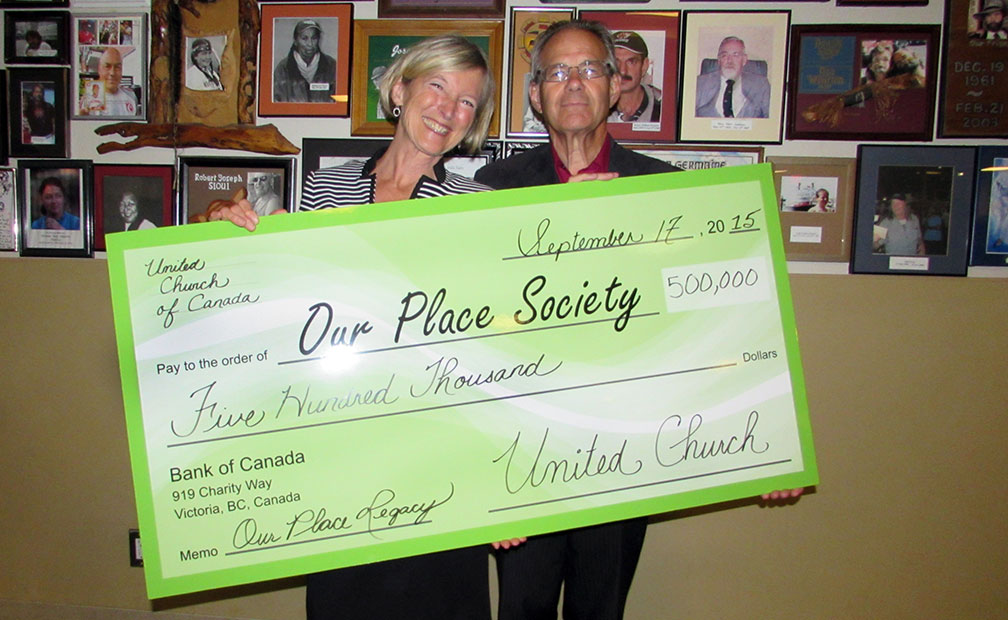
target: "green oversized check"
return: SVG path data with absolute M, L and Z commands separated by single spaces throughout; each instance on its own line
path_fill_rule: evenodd
M 148 590 L 152 598 L 463 546 L 757 495 L 770 490 L 816 484 L 817 475 L 770 165 L 750 166 L 504 191 L 265 218 L 253 234 L 224 222 L 110 235 L 108 256 L 128 431 Z

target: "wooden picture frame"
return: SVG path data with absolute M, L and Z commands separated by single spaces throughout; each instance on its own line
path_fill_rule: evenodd
M 93 225 L 92 192 L 92 170 L 90 160 L 22 160 L 18 162 L 18 193 L 20 201 L 19 217 L 21 224 L 21 256 L 72 257 L 90 257 Z
M 262 26 L 259 61 L 259 116 L 345 117 L 349 115 L 350 42 L 353 5 L 348 3 L 300 4 L 262 4 L 261 21 Z M 311 36 L 312 31 L 318 34 L 314 46 L 319 52 L 319 67 L 310 83 L 302 78 L 295 60 L 295 31 L 302 36 Z
M 67 85 L 68 73 L 66 69 L 46 68 L 10 68 L 8 72 L 8 125 L 11 129 L 10 140 L 10 155 L 16 157 L 47 157 L 62 158 L 68 155 Z
M 541 119 L 531 107 L 528 95 L 528 87 L 531 80 L 531 52 L 537 35 L 545 30 L 554 22 L 574 19 L 577 11 L 574 7 L 520 7 L 511 9 L 510 39 L 507 96 L 507 118 L 505 134 L 508 138 L 524 139 L 529 138 L 544 138 L 548 135 Z
M 680 79 L 678 129 L 680 142 L 730 143 L 782 143 L 783 128 L 784 88 L 791 11 L 685 11 L 683 15 L 683 28 Z M 718 58 L 722 44 L 733 48 L 731 56 L 735 60 L 727 61 L 725 70 L 733 72 L 740 84 L 734 101 L 744 101 L 740 110 L 731 110 L 732 118 L 724 118 L 724 107 L 713 100 L 718 97 L 721 71 Z M 741 68 L 728 65 L 738 64 L 741 57 L 746 59 Z M 747 98 L 742 100 L 738 97 L 739 91 Z
M 468 18 L 487 19 L 504 18 L 505 0 L 378 0 L 377 14 L 378 18 Z
M 661 142 L 674 142 L 676 138 L 677 104 L 679 78 L 678 74 L 680 15 L 678 11 L 581 11 L 578 16 L 582 19 L 598 21 L 606 25 L 613 34 L 619 73 L 623 76 L 630 76 L 630 80 L 622 79 L 621 84 L 627 85 L 627 91 L 621 90 L 620 98 L 608 119 L 608 131 L 617 140 Z M 627 111 L 621 112 L 627 101 L 632 101 Z
M 855 208 L 851 273 L 880 273 L 926 275 L 966 275 L 971 227 L 976 147 L 903 145 L 858 145 L 857 200 Z
M 13 168 L 1 167 L 0 172 L 0 252 L 17 252 L 20 234 L 18 213 L 19 209 L 16 188 L 17 173 Z
M 699 170 L 719 168 L 729 166 L 760 164 L 764 157 L 764 147 L 738 147 L 726 148 L 682 145 L 634 144 L 624 144 L 624 146 L 641 153 L 664 161 L 683 170 Z
M 933 132 L 940 27 L 935 25 L 864 24 L 854 25 L 824 24 L 820 25 L 800 25 L 792 27 L 790 87 L 788 102 L 788 139 L 848 140 L 865 141 L 931 140 Z
M 4 60 L 7 65 L 64 65 L 68 63 L 69 55 L 69 11 L 4 11 Z
M 206 211 L 212 201 L 219 199 L 233 200 L 239 190 L 244 190 L 248 199 L 260 215 L 268 215 L 276 208 L 282 208 L 290 212 L 294 206 L 294 185 L 295 159 L 283 157 L 245 157 L 179 156 L 177 222 L 181 224 L 206 221 Z M 252 192 L 259 179 L 264 179 L 264 186 Z M 263 206 L 260 213 L 260 196 Z
M 97 164 L 93 166 L 94 184 L 94 250 L 101 251 L 106 250 L 105 235 L 110 233 L 175 225 L 174 184 L 174 167 L 170 165 L 151 165 L 129 164 L 105 165 Z M 127 199 L 132 194 L 132 200 Z
M 943 34 L 942 85 L 940 89 L 938 136 L 942 138 L 1008 138 L 1008 93 L 1004 81 L 1008 73 L 1008 42 L 986 38 L 987 34 L 983 27 L 982 0 L 946 0 Z
M 503 39 L 503 22 L 484 20 L 416 20 L 410 23 L 407 34 L 403 34 L 404 28 L 399 20 L 355 20 L 353 41 L 354 47 L 351 92 L 351 136 L 390 136 L 394 134 L 394 125 L 382 115 L 378 102 L 378 93 L 375 83 L 396 54 L 400 54 L 412 44 L 430 36 L 460 32 L 485 52 L 490 64 L 491 74 L 496 84 L 500 84 L 502 69 Z M 491 119 L 489 137 L 495 138 L 499 135 L 500 113 L 497 105 Z
M 775 187 L 779 201 L 781 226 L 787 260 L 804 261 L 850 262 L 851 232 L 856 181 L 856 162 L 855 158 L 797 157 L 772 156 L 767 159 L 773 164 Z
M 1008 146 L 980 146 L 977 151 L 977 163 L 974 216 L 974 226 L 971 247 L 971 265 L 1008 267 Z
M 111 119 L 142 120 L 147 116 L 147 36 L 146 13 L 132 14 L 74 14 L 72 21 L 72 67 L 70 87 L 72 119 L 103 120 Z M 123 68 L 118 72 L 108 70 L 117 60 Z

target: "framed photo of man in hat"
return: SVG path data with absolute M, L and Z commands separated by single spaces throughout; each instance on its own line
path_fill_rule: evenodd
M 946 0 L 942 84 L 940 95 L 938 135 L 944 138 L 976 137 L 997 138 L 1008 138 L 1008 91 L 1004 86 L 1008 73 L 1008 13 L 1006 0 Z
M 679 12 L 580 11 L 579 18 L 598 21 L 606 25 L 613 34 L 617 67 L 620 78 L 620 98 L 611 111 L 608 121 L 609 132 L 615 139 L 655 142 L 674 142 L 676 134 L 676 113 L 677 103 L 679 32 Z
M 347 116 L 349 112 L 349 75 L 351 4 L 262 4 L 259 86 L 259 116 Z

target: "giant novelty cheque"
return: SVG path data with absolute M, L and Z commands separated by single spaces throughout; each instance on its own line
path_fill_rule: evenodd
M 795 327 L 769 164 L 485 193 L 264 218 L 254 234 L 222 222 L 109 235 L 108 256 L 130 450 L 149 597 L 155 598 L 657 513 L 818 482 Z

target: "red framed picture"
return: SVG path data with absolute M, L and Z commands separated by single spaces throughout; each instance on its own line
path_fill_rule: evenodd
M 106 250 L 105 235 L 110 233 L 155 228 L 176 224 L 173 196 L 174 168 L 170 165 L 105 165 L 97 164 L 93 166 L 94 184 L 94 249 L 100 251 Z

